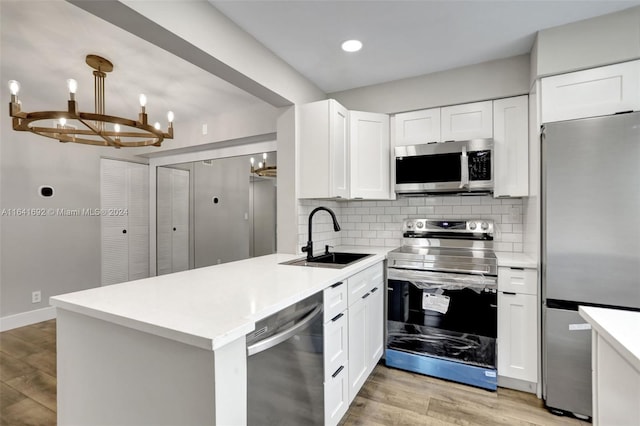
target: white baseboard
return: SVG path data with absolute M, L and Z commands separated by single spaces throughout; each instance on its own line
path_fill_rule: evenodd
M 48 307 L 17 314 L 4 317 L 0 317 L 0 332 L 9 330 L 45 321 L 56 318 L 56 307 Z

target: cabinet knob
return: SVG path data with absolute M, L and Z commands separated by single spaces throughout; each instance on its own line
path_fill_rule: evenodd
M 125 229 L 121 231 L 123 232 L 121 233 L 126 234 L 127 232 L 127 230 Z
M 174 226 L 173 231 L 176 231 L 176 227 L 175 228 Z

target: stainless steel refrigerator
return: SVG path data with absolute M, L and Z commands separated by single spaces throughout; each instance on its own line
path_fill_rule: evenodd
M 542 177 L 543 193 L 542 210 L 543 366 L 543 395 L 548 409 L 592 417 L 591 377 L 591 332 L 584 320 L 578 315 L 577 308 L 580 304 L 636 310 L 640 310 L 640 112 L 546 124 L 543 132 L 542 145 Z

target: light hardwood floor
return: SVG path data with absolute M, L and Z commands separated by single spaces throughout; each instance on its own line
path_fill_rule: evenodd
M 378 365 L 341 422 L 341 426 L 362 425 L 510 425 L 589 425 L 576 419 L 555 416 L 549 413 L 534 395 L 500 388 L 496 393 L 390 368 Z M 31 425 L 47 426 L 56 424 L 56 345 L 55 320 L 45 322 L 0 333 L 0 425 L 13 426 Z

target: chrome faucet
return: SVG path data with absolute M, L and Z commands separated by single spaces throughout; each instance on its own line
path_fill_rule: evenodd
M 331 209 L 324 207 L 317 207 L 310 213 L 308 221 L 308 240 L 306 246 L 302 246 L 302 251 L 307 253 L 307 261 L 311 261 L 313 257 L 312 227 L 312 219 L 315 213 L 321 210 L 327 211 L 331 216 L 333 223 L 333 227 L 335 232 L 340 231 L 340 227 L 337 221 L 336 217 L 334 213 Z

